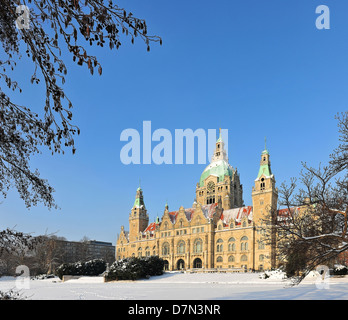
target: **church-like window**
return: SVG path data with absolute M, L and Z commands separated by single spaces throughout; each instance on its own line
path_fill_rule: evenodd
M 177 247 L 177 253 L 180 254 L 184 254 L 185 252 L 185 242 L 183 241 L 179 241 Z
M 169 243 L 165 242 L 162 246 L 162 255 L 169 255 L 170 253 L 170 248 Z
M 246 255 L 242 255 L 241 257 L 241 261 L 244 261 L 242 262 L 248 261 L 248 259 Z
M 201 239 L 197 239 L 194 241 L 194 245 L 193 249 L 194 253 L 201 253 L 203 248 L 203 243 Z
M 235 238 L 231 237 L 228 241 L 228 251 L 235 251 Z
M 265 249 L 265 245 L 263 241 L 259 241 L 258 245 L 258 249 Z
M 264 261 L 264 255 L 262 254 L 260 255 L 259 256 L 259 261 Z
M 142 257 L 142 249 L 140 246 L 138 249 L 138 257 Z
M 248 249 L 248 244 L 247 240 L 248 242 L 248 237 L 244 236 L 241 238 L 241 251 L 247 251 Z
M 217 258 L 217 262 L 223 262 L 223 257 L 222 256 L 218 256 Z
M 222 252 L 223 250 L 223 241 L 222 239 L 218 239 L 217 241 L 217 245 L 216 249 L 217 247 L 217 252 Z
M 145 256 L 148 257 L 151 255 L 150 250 L 150 248 L 148 247 L 146 247 L 145 252 Z
M 232 255 L 231 254 L 228 258 L 228 262 L 234 262 L 235 260 L 234 256 Z

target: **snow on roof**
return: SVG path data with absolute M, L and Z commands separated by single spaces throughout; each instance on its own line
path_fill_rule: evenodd
M 249 221 L 253 220 L 253 206 L 244 206 L 244 207 L 229 209 L 223 211 L 220 218 L 226 226 L 228 225 L 232 220 L 239 224 L 245 216 Z M 212 219 L 216 209 L 219 203 L 212 203 L 214 204 L 205 205 L 201 206 L 202 211 L 204 216 L 208 219 Z M 281 209 L 277 211 L 278 220 L 286 219 L 289 215 L 289 211 L 286 207 L 286 209 Z M 191 221 L 195 210 L 195 208 L 188 208 L 184 209 L 185 215 L 188 221 Z M 149 224 L 142 234 L 144 234 L 147 232 L 154 233 L 156 229 L 156 222 L 154 222 Z M 179 210 L 168 213 L 172 223 L 175 224 L 179 211 Z M 298 207 L 289 208 L 291 213 L 297 213 L 301 209 Z M 128 232 L 125 231 L 126 236 L 128 239 Z
M 235 208 L 227 210 L 224 210 L 221 216 L 221 220 L 225 223 L 223 224 L 229 224 L 231 220 L 233 220 L 237 222 L 239 222 L 243 219 L 241 218 L 247 217 L 250 221 L 252 220 L 253 208 L 252 206 L 244 206 L 246 207 Z
M 208 219 L 208 218 L 212 218 L 214 213 L 215 213 L 216 207 L 219 205 L 216 203 L 212 203 L 214 204 L 205 205 L 201 206 L 202 211 L 204 216 Z M 194 213 L 196 209 L 194 208 L 186 208 L 185 210 L 184 208 L 185 215 L 187 220 L 190 221 L 192 220 L 193 214 Z M 171 221 L 174 224 L 176 221 L 179 210 L 175 211 L 173 211 L 168 213 Z
M 203 213 L 206 218 L 212 218 L 216 210 L 216 207 L 219 205 L 216 203 L 212 203 L 214 204 L 204 205 L 201 207 Z

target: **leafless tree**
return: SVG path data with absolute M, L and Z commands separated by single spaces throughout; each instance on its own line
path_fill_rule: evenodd
M 347 219 L 348 209 L 348 111 L 337 116 L 340 135 L 340 144 L 330 156 L 331 160 L 325 167 L 321 165 L 316 169 L 304 163 L 299 179 L 291 179 L 290 184 L 283 183 L 279 189 L 279 203 L 281 210 L 277 209 L 277 212 L 270 212 L 269 217 L 263 222 L 270 226 L 272 217 L 276 217 L 274 221 L 277 227 L 266 229 L 275 231 L 276 235 L 277 261 L 282 262 L 289 275 L 299 275 L 297 282 L 301 281 L 308 273 L 319 265 L 324 264 L 328 265 L 337 259 L 341 253 L 348 251 Z M 267 239 L 271 239 L 270 231 Z
M 127 35 L 131 42 L 137 37 L 144 41 L 149 52 L 151 42 L 162 42 L 161 37 L 148 35 L 146 22 L 114 4 L 112 0 L 0 0 L 0 39 L 2 52 L 0 58 L 0 191 L 4 198 L 10 188 L 15 187 L 28 208 L 41 202 L 49 208 L 56 207 L 53 195 L 54 190 L 45 179 L 40 178 L 38 170 L 31 170 L 29 162 L 32 155 L 42 152 L 41 146 L 47 147 L 53 153 L 64 152 L 64 147 L 71 148 L 75 154 L 74 135 L 80 133 L 79 129 L 72 121 L 72 102 L 65 93 L 63 87 L 67 73 L 67 69 L 64 60 L 70 54 L 73 60 L 79 65 L 87 67 L 92 75 L 96 69 L 101 76 L 103 68 L 97 58 L 89 54 L 87 47 L 94 45 L 100 47 L 108 46 L 111 50 L 120 48 L 122 35 Z M 16 103 L 7 91 L 22 91 L 17 80 L 11 78 L 11 72 L 23 56 L 33 65 L 34 72 L 30 77 L 32 84 L 44 83 L 45 92 L 42 100 L 44 107 L 41 115 L 32 111 L 32 106 L 23 106 Z M 62 55 L 64 51 L 68 52 L 62 59 Z

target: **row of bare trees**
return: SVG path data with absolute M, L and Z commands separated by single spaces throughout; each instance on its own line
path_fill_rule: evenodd
M 68 263 L 80 261 L 87 261 L 94 258 L 89 249 L 88 237 L 84 237 L 80 242 L 69 242 L 63 237 L 59 237 L 55 235 L 46 235 L 36 237 L 9 229 L 0 232 L 0 276 L 7 275 L 16 275 L 16 268 L 20 265 L 24 265 L 29 268 L 31 276 L 42 274 L 52 274 L 58 266 L 64 263 Z M 114 261 L 114 254 L 105 248 L 100 257 L 110 264 Z

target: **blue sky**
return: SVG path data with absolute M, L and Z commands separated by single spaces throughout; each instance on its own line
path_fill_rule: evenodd
M 81 128 L 81 135 L 76 138 L 77 153 L 51 156 L 47 150 L 32 159 L 32 168 L 39 168 L 42 177 L 47 178 L 56 191 L 55 197 L 60 209 L 50 211 L 41 205 L 27 210 L 14 189 L 0 206 L 0 229 L 12 227 L 35 235 L 54 232 L 71 240 L 79 240 L 84 236 L 97 240 L 114 242 L 122 224 L 128 229 L 128 217 L 140 179 L 151 223 L 157 215 L 162 216 L 166 199 L 171 210 L 177 210 L 180 206 L 191 207 L 195 196 L 195 186 L 206 165 L 123 165 L 120 160 L 120 150 L 125 143 L 119 140 L 123 129 L 134 128 L 141 132 L 143 121 L 151 121 L 153 130 L 164 128 L 174 133 L 175 129 L 212 129 L 225 128 L 229 130 L 229 157 L 231 166 L 238 168 L 243 186 L 245 205 L 251 205 L 251 189 L 258 172 L 260 156 L 263 149 L 265 135 L 271 156 L 272 169 L 278 185 L 299 174 L 302 160 L 314 166 L 328 160 L 328 156 L 338 143 L 337 123 L 334 117 L 336 113 L 347 110 L 348 96 L 348 3 L 343 0 L 284 0 L 186 1 L 135 0 L 117 2 L 136 16 L 147 19 L 149 33 L 161 36 L 164 45 L 153 44 L 149 53 L 139 38 L 133 46 L 126 37 L 118 51 L 91 49 L 103 65 L 103 76 L 90 75 L 88 70 L 72 63 L 72 56 L 65 55 L 69 74 L 64 89 L 74 104 L 73 122 Z M 25 92 L 14 96 L 16 101 L 39 110 L 44 104 L 43 86 L 30 85 L 30 77 L 33 67 L 24 57 L 19 65 L 18 80 Z M 331 30 L 319 30 L 315 28 L 316 6 L 326 4 L 330 9 Z

